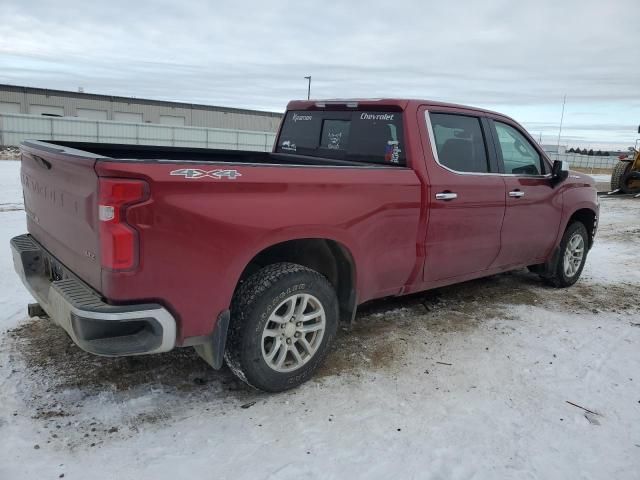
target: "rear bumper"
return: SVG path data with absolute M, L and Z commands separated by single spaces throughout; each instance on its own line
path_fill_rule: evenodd
M 106 356 L 120 356 L 158 353 L 171 350 L 176 344 L 176 321 L 169 311 L 160 305 L 151 303 L 121 306 L 106 304 L 99 295 L 51 256 L 31 235 L 26 234 L 11 239 L 11 245 L 15 269 L 26 287 L 53 321 L 64 329 L 79 347 L 90 353 Z

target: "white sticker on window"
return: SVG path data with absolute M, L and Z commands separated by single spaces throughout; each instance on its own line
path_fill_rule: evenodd
M 308 114 L 302 114 L 293 113 L 293 114 L 292 118 L 294 122 L 301 121 L 308 121 L 312 120 L 312 115 Z
M 393 121 L 394 119 L 394 114 L 387 114 L 389 113 L 381 114 L 374 114 L 363 112 L 360 116 L 361 121 L 362 120 L 367 120 L 388 121 Z
M 328 134 L 328 138 L 329 142 L 326 148 L 339 150 L 340 148 L 340 144 L 342 136 L 342 132 L 337 133 L 333 133 L 329 132 Z
M 293 151 L 293 152 L 297 151 L 297 147 L 295 143 L 290 141 L 291 140 L 286 140 L 282 142 L 281 147 L 282 150 Z

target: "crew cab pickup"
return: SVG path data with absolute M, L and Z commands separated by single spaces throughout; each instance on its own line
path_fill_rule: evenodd
M 246 383 L 267 391 L 281 391 L 306 381 L 325 357 L 340 321 L 352 322 L 358 305 L 376 298 L 403 295 L 526 267 L 557 287 L 569 287 L 579 278 L 595 236 L 599 208 L 593 179 L 550 160 L 523 127 L 507 116 L 476 108 L 430 101 L 387 99 L 382 100 L 290 101 L 272 152 L 263 152 L 89 143 L 27 141 L 21 146 L 21 175 L 29 232 L 11 240 L 16 271 L 37 301 L 30 309 L 32 315 L 47 316 L 62 327 L 79 347 L 94 354 L 112 356 L 158 353 L 191 345 L 215 369 L 225 363 Z

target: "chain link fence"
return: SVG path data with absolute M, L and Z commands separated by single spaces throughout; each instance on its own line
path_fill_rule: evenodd
M 615 156 L 593 156 L 570 153 L 557 154 L 559 153 L 548 153 L 549 158 L 553 161 L 558 160 L 567 161 L 571 168 L 579 169 L 594 172 L 600 172 L 611 171 L 615 165 L 620 160 Z

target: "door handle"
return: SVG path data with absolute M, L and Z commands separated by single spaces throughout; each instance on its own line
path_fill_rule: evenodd
M 437 201 L 438 200 L 448 201 L 456 199 L 458 197 L 457 193 L 449 192 L 442 192 L 440 193 L 436 193 L 435 197 Z
M 519 198 L 524 197 L 525 193 L 521 191 L 517 190 L 513 190 L 515 191 L 510 191 L 508 195 L 510 196 L 508 197 Z

